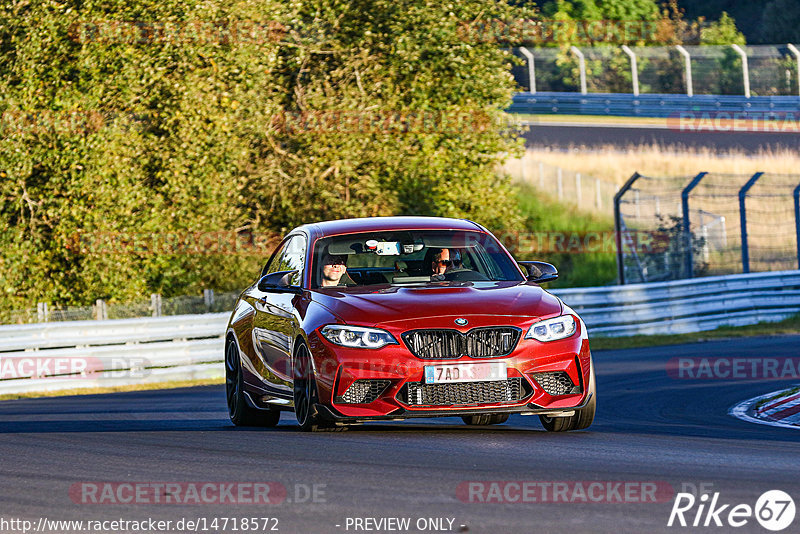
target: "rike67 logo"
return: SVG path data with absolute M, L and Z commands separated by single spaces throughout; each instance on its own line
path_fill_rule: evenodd
M 692 493 L 677 493 L 668 522 L 668 526 L 717 527 L 727 526 L 737 528 L 749 524 L 753 518 L 764 528 L 773 531 L 781 531 L 791 525 L 795 517 L 795 504 L 791 496 L 780 490 L 771 490 L 762 494 L 757 500 L 754 507 L 744 503 L 733 505 L 720 503 L 720 493 L 716 492 L 710 496 L 706 493 L 697 498 Z

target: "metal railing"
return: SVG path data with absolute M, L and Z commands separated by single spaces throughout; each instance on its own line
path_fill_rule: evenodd
M 80 321 L 0 326 L 0 394 L 35 392 L 116 386 L 223 377 L 223 334 L 230 313 L 226 313 L 179 315 L 167 317 L 90 321 Z
M 779 120 L 778 125 L 785 130 L 787 126 L 793 128 L 800 109 L 800 98 L 796 96 L 753 96 L 749 98 L 742 96 L 708 95 L 654 94 L 596 93 L 583 94 L 572 92 L 537 92 L 536 94 L 518 93 L 513 97 L 512 105 L 505 111 L 510 113 L 540 115 L 560 114 L 565 115 L 601 115 L 671 118 L 675 123 L 668 125 L 678 131 L 701 131 L 705 126 L 699 120 L 712 121 L 713 126 L 721 130 L 725 126 L 714 121 L 750 119 L 764 120 L 773 117 Z
M 561 289 L 553 291 L 578 313 L 587 325 L 590 336 L 614 337 L 619 336 L 690 333 L 714 329 L 723 326 L 742 326 L 765 322 L 779 321 L 800 313 L 800 270 L 720 276 L 666 282 L 590 288 Z
M 705 95 L 775 96 L 780 95 L 797 97 L 800 93 L 798 79 L 800 52 L 794 44 L 744 46 L 731 44 L 723 45 L 644 46 L 640 47 L 619 46 L 518 48 L 513 51 L 526 63 L 512 69 L 517 81 L 530 95 L 542 92 L 578 92 L 584 95 L 595 93 L 629 93 L 636 96 L 651 94 L 698 96 Z
M 0 310 L 0 324 L 22 324 L 67 321 L 122 319 L 130 318 L 153 317 L 220 312 L 231 309 L 239 295 L 239 292 L 217 292 L 207 288 L 202 295 L 187 295 L 165 298 L 158 294 L 152 294 L 149 300 L 129 302 L 111 302 L 101 299 L 96 300 L 95 304 L 90 306 L 54 306 L 47 302 L 38 302 L 36 308 L 17 310 Z
M 223 336 L 229 313 L 216 313 L 167 317 L 0 326 L 0 394 L 32 392 L 153 383 L 200 378 L 219 378 L 223 376 Z M 710 330 L 724 325 L 737 326 L 784 319 L 800 313 L 800 270 L 795 270 L 610 287 L 561 289 L 553 291 L 581 315 L 588 327 L 590 336 L 627 336 L 641 334 L 674 334 Z

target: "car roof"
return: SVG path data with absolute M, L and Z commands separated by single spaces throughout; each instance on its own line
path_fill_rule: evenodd
M 297 228 L 292 232 L 303 231 L 318 238 L 327 236 L 374 231 L 399 230 L 453 230 L 486 231 L 483 227 L 469 220 L 437 217 L 409 216 L 392 216 L 388 217 L 379 217 L 344 219 L 319 222 L 304 225 Z

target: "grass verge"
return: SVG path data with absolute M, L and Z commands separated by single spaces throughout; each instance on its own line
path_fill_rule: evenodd
M 714 174 L 751 174 L 763 171 L 775 175 L 795 175 L 800 164 L 800 155 L 795 151 L 787 149 L 765 150 L 756 154 L 746 154 L 742 152 L 731 151 L 721 155 L 717 149 L 650 145 L 640 145 L 624 147 L 610 145 L 589 150 L 574 149 L 567 152 L 542 148 L 528 148 L 526 157 L 532 177 L 538 169 L 538 161 L 561 167 L 619 185 L 623 184 L 635 171 L 649 177 L 692 177 L 702 170 Z
M 531 237 L 545 232 L 551 238 L 560 237 L 567 241 L 591 233 L 603 234 L 613 231 L 613 218 L 579 210 L 572 206 L 560 203 L 551 196 L 527 183 L 516 183 L 517 204 L 524 219 L 524 231 Z M 559 279 L 546 287 L 550 288 L 598 286 L 613 284 L 617 275 L 614 251 L 605 251 L 578 253 L 572 252 L 551 252 L 548 244 L 535 239 L 523 239 L 521 235 L 519 241 L 505 244 L 515 257 L 521 260 L 538 260 L 553 263 L 559 271 Z
M 0 400 L 13 400 L 25 398 L 56 397 L 76 395 L 85 395 L 137 391 L 171 389 L 207 385 L 219 385 L 224 383 L 224 378 L 209 378 L 203 379 L 142 384 L 99 388 L 80 388 L 50 391 L 0 395 Z
M 713 330 L 694 333 L 674 335 L 642 335 L 616 338 L 608 337 L 591 337 L 590 341 L 592 350 L 610 350 L 701 342 L 725 339 L 732 339 L 745 337 L 800 334 L 800 315 L 782 321 L 772 323 L 764 322 L 753 325 L 738 327 L 723 326 Z
M 510 114 L 509 121 L 524 121 L 530 123 L 534 126 L 538 124 L 593 124 L 655 126 L 667 127 L 668 123 L 666 118 L 648 117 L 612 116 L 611 115 L 599 116 L 586 115 L 535 114 Z

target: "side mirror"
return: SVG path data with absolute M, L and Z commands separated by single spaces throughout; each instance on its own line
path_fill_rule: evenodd
M 292 278 L 297 275 L 299 271 L 295 270 L 290 271 L 281 271 L 268 274 L 261 278 L 257 286 L 260 291 L 265 292 L 287 292 L 299 294 L 302 293 L 302 289 L 298 286 L 291 285 Z
M 534 261 L 520 261 L 519 264 L 525 268 L 528 274 L 527 279 L 537 283 L 543 283 L 552 281 L 558 279 L 558 272 L 555 266 L 546 262 Z

